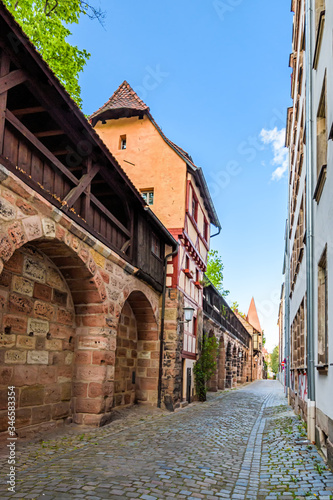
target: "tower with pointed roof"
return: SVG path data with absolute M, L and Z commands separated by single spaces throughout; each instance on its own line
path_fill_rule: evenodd
M 253 296 L 252 298 L 247 316 L 247 320 L 255 329 L 261 333 L 262 333 L 262 331 L 258 315 L 255 303 Z
M 151 115 L 150 109 L 139 97 L 127 81 L 124 81 L 105 104 L 90 116 L 91 123 L 145 199 L 147 205 L 163 223 L 179 243 L 178 255 L 169 260 L 167 270 L 167 284 L 169 297 L 176 297 L 174 305 L 176 317 L 180 302 L 183 307 L 192 307 L 194 311 L 194 319 L 180 328 L 185 330 L 180 334 L 176 324 L 177 341 L 181 348 L 180 357 L 182 361 L 179 373 L 172 373 L 173 378 L 182 380 L 182 397 L 190 399 L 193 393 L 193 366 L 197 356 L 197 338 L 202 335 L 203 277 L 206 267 L 210 241 L 211 224 L 220 230 L 220 224 L 201 168 L 196 165 L 190 155 L 167 137 Z M 174 346 L 175 340 L 174 331 L 167 334 L 167 346 Z M 151 237 L 152 251 L 154 251 L 154 234 Z

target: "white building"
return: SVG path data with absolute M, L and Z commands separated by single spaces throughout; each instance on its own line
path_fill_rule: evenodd
M 292 89 L 293 107 L 288 109 L 286 144 L 290 152 L 289 183 L 289 212 L 286 241 L 285 304 L 285 351 L 287 363 L 287 382 L 289 397 L 297 412 L 307 419 L 309 439 L 319 446 L 333 466 L 333 277 L 333 171 L 333 63 L 332 56 L 333 2 L 329 0 L 292 0 L 292 9 L 294 13 L 293 42 L 290 63 L 292 70 Z

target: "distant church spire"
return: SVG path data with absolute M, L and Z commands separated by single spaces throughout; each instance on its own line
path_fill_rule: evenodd
M 255 303 L 253 296 L 252 298 L 247 316 L 247 321 L 257 330 L 261 333 L 262 333 L 262 331 L 258 315 Z

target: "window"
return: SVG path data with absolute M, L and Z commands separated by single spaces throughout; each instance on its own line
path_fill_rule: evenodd
M 292 354 L 291 359 L 292 369 L 300 369 L 304 368 L 306 364 L 305 357 L 305 299 L 303 299 L 301 304 L 298 310 L 291 326 L 291 346 Z
M 197 335 L 197 319 L 198 318 L 194 317 L 192 322 L 193 324 L 193 329 L 192 333 L 194 337 L 195 336 Z
M 123 135 L 121 136 L 120 137 L 120 148 L 121 150 L 125 150 L 126 148 L 127 143 L 126 136 L 127 135 Z
M 206 219 L 204 219 L 204 228 L 203 233 L 204 239 L 208 242 L 209 226 L 209 225 Z
M 195 196 L 194 192 L 192 190 L 192 210 L 191 214 L 195 220 L 196 221 L 197 221 L 198 213 L 198 201 L 196 197 Z
M 318 266 L 318 365 L 328 365 L 328 300 L 327 294 L 328 290 L 327 283 L 327 249 L 325 249 Z
M 322 167 L 327 164 L 327 138 L 326 115 L 326 76 L 325 81 L 323 87 L 317 114 L 317 178 L 319 178 L 321 171 Z
M 148 189 L 150 190 L 145 190 L 141 191 L 141 194 L 143 198 L 148 205 L 153 205 L 154 201 L 154 190 L 152 189 Z
M 325 10 L 325 0 L 315 0 L 315 7 L 316 25 L 316 31 L 318 28 L 318 26 L 321 12 Z
M 154 255 L 160 258 L 161 258 L 161 248 L 160 241 L 157 236 L 153 233 L 152 234 L 152 245 L 151 250 Z
M 190 260 L 188 255 L 186 255 L 185 262 L 185 269 L 190 269 Z

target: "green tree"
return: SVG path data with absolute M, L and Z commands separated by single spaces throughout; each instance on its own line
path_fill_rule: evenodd
M 264 329 L 262 332 L 262 347 L 264 347 L 266 343 L 266 339 Z
M 233 312 L 236 313 L 236 312 L 245 319 L 246 319 L 246 315 L 239 310 L 239 305 L 237 301 L 234 301 L 230 307 Z
M 198 360 L 195 364 L 193 369 L 194 373 L 195 380 L 196 392 L 200 401 L 206 401 L 207 387 L 207 383 L 215 372 L 217 362 L 218 346 L 218 341 L 215 336 L 209 338 L 206 334 L 204 334 L 202 344 L 201 354 Z
M 78 81 L 79 75 L 91 55 L 85 50 L 81 50 L 66 41 L 71 32 L 67 26 L 71 24 L 78 24 L 81 13 L 91 18 L 96 18 L 102 21 L 104 13 L 83 0 L 2 0 L 40 53 L 78 105 L 82 106 L 81 91 Z
M 219 255 L 217 250 L 211 250 L 208 254 L 206 276 L 215 287 L 223 296 L 227 296 L 230 292 L 228 290 L 224 290 L 223 285 L 223 272 L 224 266 L 221 258 Z
M 279 369 L 279 346 L 277 345 L 273 350 L 271 357 L 270 366 L 272 370 L 275 375 L 278 373 Z

